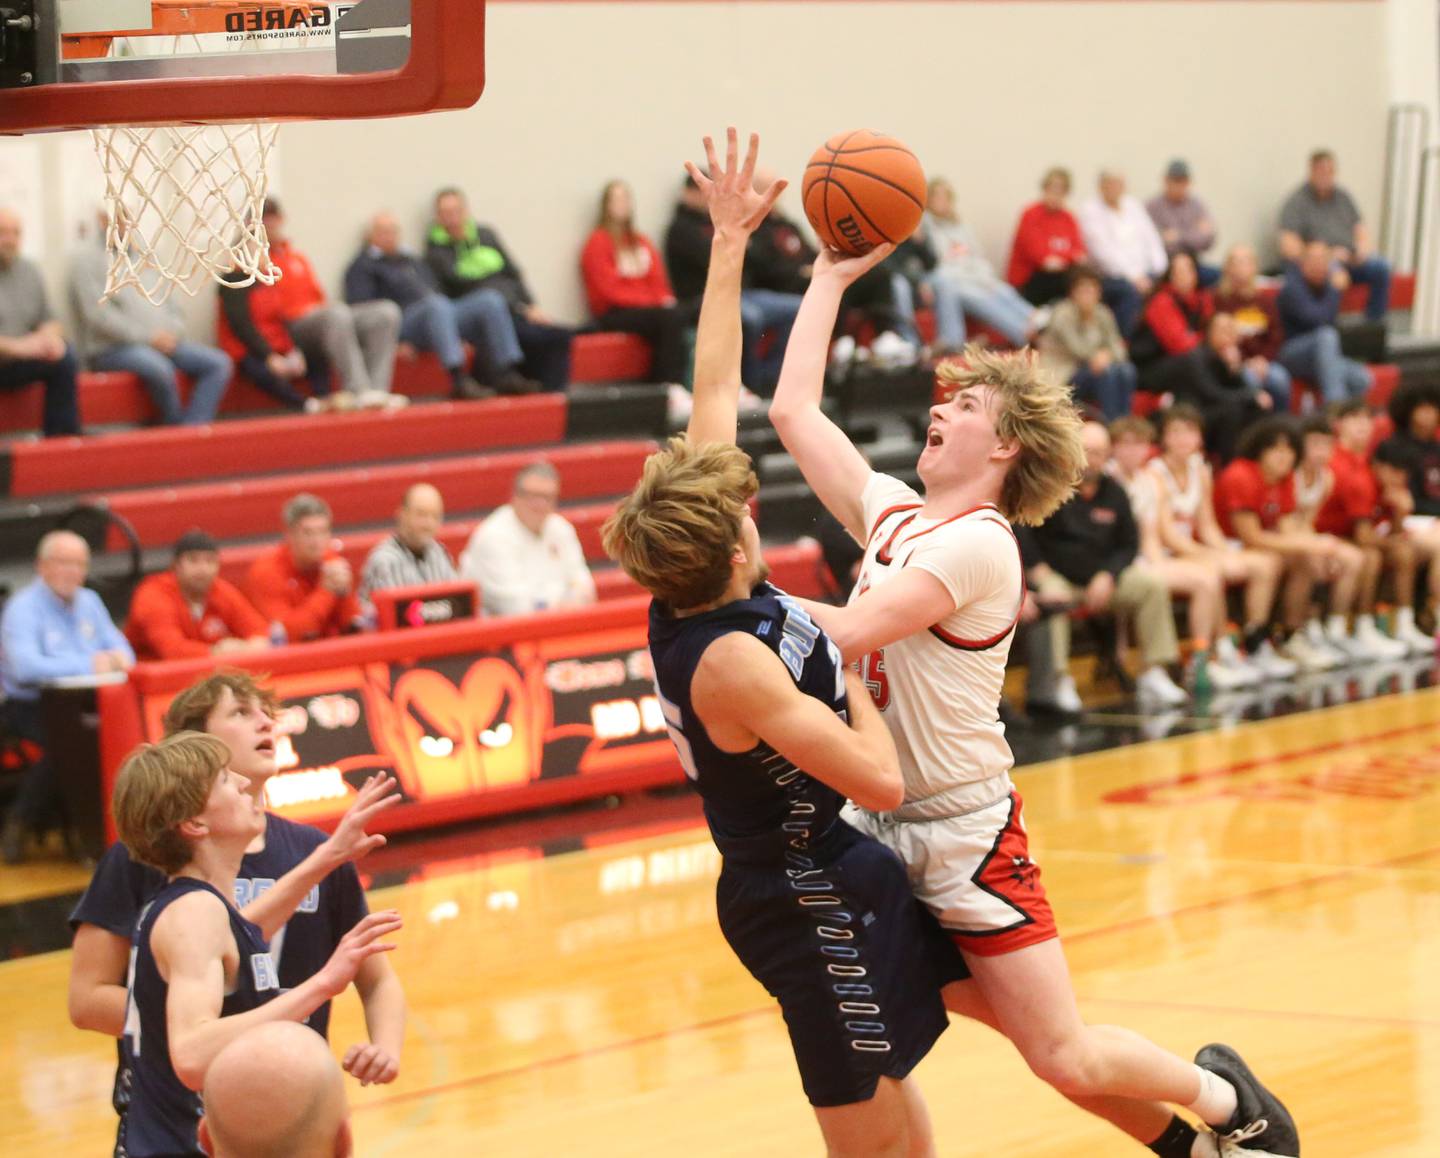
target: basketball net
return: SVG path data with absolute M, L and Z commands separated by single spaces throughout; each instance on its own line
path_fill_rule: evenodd
M 133 287 L 154 305 L 164 303 L 177 288 L 195 297 L 203 276 L 231 285 L 274 284 L 281 274 L 269 258 L 269 242 L 262 223 L 262 208 L 268 185 L 268 169 L 279 126 L 274 123 L 116 126 L 90 130 L 106 179 L 107 245 L 111 259 L 104 294 L 106 301 L 125 287 Z

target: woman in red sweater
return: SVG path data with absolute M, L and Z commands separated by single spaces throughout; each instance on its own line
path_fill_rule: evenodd
M 628 185 L 618 180 L 607 183 L 602 194 L 597 224 L 582 250 L 581 269 L 590 309 L 597 323 L 605 329 L 636 334 L 649 340 L 654 352 L 650 381 L 671 384 L 682 382 L 685 376 L 686 345 L 685 330 L 689 321 L 684 311 L 678 307 L 661 256 L 651 240 L 633 228 L 633 198 Z
M 1071 178 L 1067 169 L 1056 167 L 1047 171 L 1042 179 L 1042 199 L 1024 209 L 1018 224 L 1007 272 L 1007 280 L 1032 304 L 1042 306 L 1065 297 L 1068 292 L 1068 274 L 1071 267 L 1085 259 L 1086 254 L 1077 220 L 1064 205 L 1071 188 Z
M 1215 311 L 1214 299 L 1209 290 L 1200 288 L 1195 260 L 1187 253 L 1181 252 L 1172 256 L 1164 278 L 1150 296 L 1130 348 L 1132 359 L 1141 373 L 1141 389 L 1147 389 L 1146 382 L 1158 380 L 1163 375 L 1160 370 L 1168 359 L 1182 357 L 1202 344 L 1209 322 Z

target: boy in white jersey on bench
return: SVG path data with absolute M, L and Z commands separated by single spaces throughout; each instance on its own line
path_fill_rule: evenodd
M 857 660 L 895 738 L 906 783 L 905 804 L 878 816 L 852 809 L 851 822 L 893 847 L 908 864 L 914 888 L 959 944 L 974 977 L 946 987 L 947 1006 L 994 1026 L 1011 1039 L 1034 1071 L 1076 1103 L 1106 1119 L 1163 1158 L 1248 1154 L 1299 1155 L 1291 1117 L 1228 1046 L 1206 1046 L 1193 1065 L 1124 1029 L 1087 1025 L 1082 1021 L 1037 868 L 1029 858 L 1020 802 L 1007 774 L 1013 760 L 996 712 L 1011 635 L 1024 597 L 1021 561 L 1008 521 L 1037 524 L 1069 497 L 1084 467 L 1080 419 L 1065 387 L 1041 377 L 1030 354 L 1001 355 L 967 351 L 968 364 L 942 363 L 938 378 L 955 392 L 935 408 L 918 468 L 925 495 L 871 470 L 857 449 L 820 409 L 828 342 L 845 286 L 892 252 L 887 244 L 860 259 L 822 252 L 792 332 L 770 418 L 821 501 L 867 550 L 856 592 L 847 608 L 805 605 L 850 661 Z M 1187 1106 L 1218 1132 L 1199 1134 L 1169 1106 Z

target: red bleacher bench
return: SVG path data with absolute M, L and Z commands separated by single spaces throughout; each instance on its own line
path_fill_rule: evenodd
M 650 344 L 636 335 L 600 332 L 577 334 L 572 343 L 572 384 L 642 381 L 649 375 L 652 358 Z M 84 372 L 79 376 L 77 393 L 83 427 L 126 425 L 139 426 L 154 421 L 155 410 L 138 377 L 130 373 Z M 432 353 L 397 358 L 394 375 L 394 391 L 412 398 L 448 398 L 452 387 L 449 374 Z M 0 394 L 0 434 L 39 430 L 44 394 L 39 384 Z M 272 413 L 281 410 L 281 404 L 238 375 L 222 399 L 220 411 L 224 415 Z M 188 397 L 189 383 L 181 378 L 182 397 Z
M 1416 287 L 1416 275 L 1408 273 L 1392 273 L 1390 290 L 1390 309 L 1403 311 L 1413 309 Z M 1368 300 L 1369 286 L 1352 284 L 1343 295 L 1341 301 L 1341 311 L 1345 313 L 1355 313 L 1363 311 Z

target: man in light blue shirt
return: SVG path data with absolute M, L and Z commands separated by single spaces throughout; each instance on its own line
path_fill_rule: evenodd
M 89 565 L 89 548 L 83 539 L 70 531 L 54 531 L 42 538 L 37 553 L 37 579 L 11 597 L 0 617 L 0 685 L 5 693 L 4 719 L 12 733 L 43 748 L 45 738 L 39 707 L 40 691 L 45 684 L 68 677 L 127 671 L 135 662 L 134 653 L 96 593 L 84 587 Z M 43 753 L 27 770 L 5 822 L 0 847 L 7 864 L 23 860 L 26 832 L 42 830 L 52 821 L 60 801 Z

